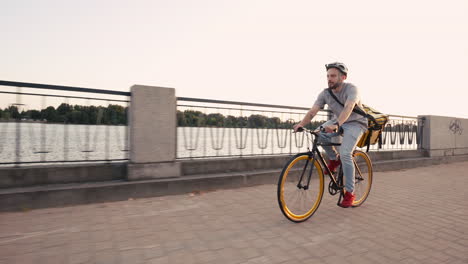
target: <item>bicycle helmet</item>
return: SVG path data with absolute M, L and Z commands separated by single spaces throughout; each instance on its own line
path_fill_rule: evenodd
M 344 63 L 338 62 L 333 62 L 335 63 L 326 64 L 326 70 L 327 70 L 331 68 L 335 68 L 339 70 L 340 72 L 346 76 L 347 76 L 348 70 L 348 69 Z

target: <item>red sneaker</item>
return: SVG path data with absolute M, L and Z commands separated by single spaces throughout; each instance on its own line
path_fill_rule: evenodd
M 342 207 L 347 208 L 352 206 L 355 198 L 355 195 L 350 192 L 345 192 L 345 194 L 342 203 L 339 205 Z
M 341 161 L 339 160 L 329 160 L 328 165 L 327 163 L 328 167 L 332 173 L 336 173 L 336 170 L 339 165 L 341 165 Z M 328 172 L 325 168 L 325 175 L 328 175 Z

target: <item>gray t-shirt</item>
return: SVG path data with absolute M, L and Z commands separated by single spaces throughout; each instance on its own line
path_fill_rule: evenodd
M 322 109 L 326 103 L 329 108 L 334 114 L 336 119 L 341 113 L 344 107 L 342 106 L 329 94 L 328 89 L 324 89 L 319 95 L 317 99 L 314 104 Z M 342 90 L 338 93 L 332 91 L 339 101 L 344 105 L 347 100 L 355 100 L 358 106 L 362 108 L 359 91 L 357 87 L 350 83 L 344 83 Z M 344 123 L 351 123 L 351 122 L 359 124 L 367 128 L 368 123 L 367 118 L 359 114 L 352 112 L 348 119 Z

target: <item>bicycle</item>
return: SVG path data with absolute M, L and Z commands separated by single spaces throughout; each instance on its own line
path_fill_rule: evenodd
M 330 180 L 328 187 L 328 192 L 333 196 L 339 193 L 338 206 L 340 205 L 345 192 L 342 166 L 339 166 L 338 173 L 333 173 L 327 165 L 318 147 L 321 146 L 340 146 L 342 143 L 335 143 L 323 144 L 318 142 L 318 130 L 313 131 L 304 128 L 303 130 L 306 134 L 308 142 L 312 142 L 312 149 L 307 147 L 308 151 L 296 154 L 285 165 L 278 180 L 277 196 L 280 209 L 287 219 L 294 222 L 303 222 L 310 218 L 317 210 L 322 200 L 325 185 L 324 181 L 324 168 L 328 173 Z M 353 155 L 353 160 L 355 167 L 355 200 L 352 207 L 357 207 L 363 204 L 367 198 L 371 189 L 373 173 L 372 163 L 369 156 L 365 152 L 358 150 L 354 150 Z M 330 135 L 335 136 L 339 135 L 343 131 L 339 131 Z

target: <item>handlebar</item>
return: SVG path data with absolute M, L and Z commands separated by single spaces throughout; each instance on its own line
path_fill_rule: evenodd
M 325 131 L 323 127 L 321 125 L 318 129 L 314 130 L 310 130 L 306 128 L 302 127 L 299 127 L 297 130 L 297 132 L 304 132 L 312 134 L 316 136 L 318 136 L 320 131 L 321 132 L 324 133 Z M 333 133 L 327 133 L 328 135 L 332 137 L 339 136 L 343 133 L 343 128 L 341 127 L 339 127 L 338 131 L 337 131 Z

